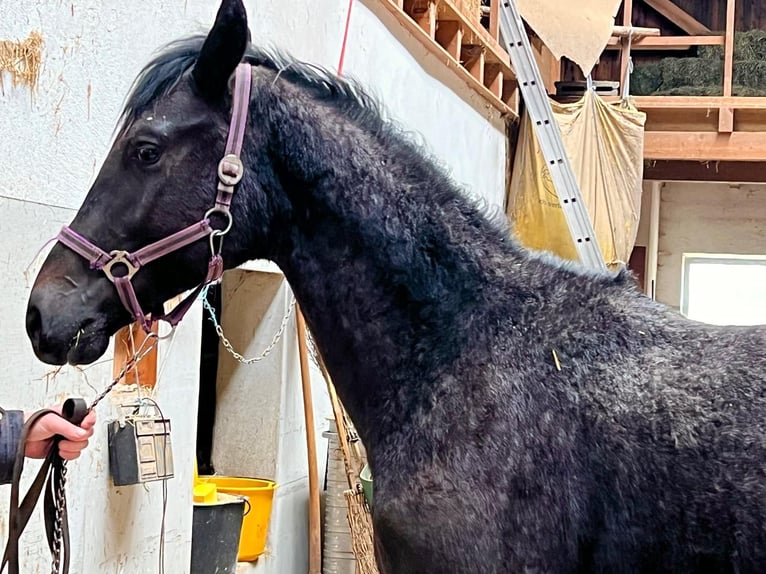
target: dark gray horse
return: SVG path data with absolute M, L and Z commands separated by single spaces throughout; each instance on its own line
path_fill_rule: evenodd
M 116 141 L 71 227 L 104 249 L 135 249 L 199 220 L 211 204 L 231 108 L 230 77 L 242 57 L 253 64 L 251 107 L 243 154 L 246 169 L 232 206 L 234 225 L 222 246 L 227 268 L 253 258 L 270 258 L 282 268 L 305 314 L 341 396 L 368 448 L 376 481 L 374 521 L 379 564 L 386 573 L 763 572 L 766 568 L 766 329 L 717 327 L 692 322 L 641 295 L 628 272 L 606 275 L 528 253 L 468 199 L 424 151 L 383 120 L 375 104 L 355 85 L 309 66 L 250 47 L 244 8 L 239 0 L 225 0 L 209 35 L 172 44 L 143 70 L 130 97 Z M 130 320 L 111 282 L 67 247 L 57 243 L 40 272 L 30 298 L 26 326 L 38 358 L 52 364 L 93 362 L 105 352 L 109 336 Z M 150 309 L 203 280 L 210 247 L 202 239 L 138 271 L 133 282 L 141 304 Z

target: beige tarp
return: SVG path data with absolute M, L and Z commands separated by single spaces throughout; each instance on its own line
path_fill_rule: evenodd
M 643 132 L 646 114 L 621 103 L 608 104 L 591 90 L 587 90 L 585 95 L 579 102 L 563 105 L 551 100 L 554 113 L 560 127 L 566 150 L 596 232 L 598 242 L 607 263 L 611 265 L 628 262 L 636 237 L 641 201 L 643 169 Z M 523 114 L 511 185 L 508 212 L 520 241 L 529 248 L 551 251 L 564 258 L 578 260 L 577 254 L 545 161 L 540 151 L 528 114 Z
M 517 6 L 522 17 L 558 60 L 564 55 L 578 65 L 586 76 L 592 71 L 611 36 L 615 17 L 621 4 L 621 0 L 516 0 Z

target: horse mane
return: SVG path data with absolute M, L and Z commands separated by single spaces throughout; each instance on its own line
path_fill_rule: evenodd
M 384 119 L 382 109 L 377 100 L 365 91 L 356 80 L 341 77 L 323 67 L 300 61 L 278 50 L 265 48 L 250 44 L 243 59 L 253 65 L 275 71 L 281 78 L 296 84 L 309 91 L 313 97 L 333 105 L 369 130 L 376 131 L 384 129 L 387 123 Z M 137 119 L 154 101 L 167 95 L 176 85 L 183 75 L 192 68 L 198 57 L 206 36 L 202 33 L 181 38 L 166 45 L 144 66 L 133 83 L 120 117 L 121 126 L 128 125 Z
M 250 44 L 243 59 L 253 65 L 274 71 L 279 78 L 292 83 L 308 91 L 312 97 L 335 109 L 367 132 L 375 134 L 395 147 L 404 147 L 407 155 L 414 161 L 418 159 L 426 163 L 450 184 L 441 188 L 460 194 L 475 217 L 488 221 L 491 229 L 503 240 L 510 239 L 511 227 L 502 209 L 494 206 L 481 197 L 460 192 L 457 185 L 449 178 L 447 166 L 429 152 L 424 142 L 418 141 L 418 135 L 405 130 L 386 115 L 383 107 L 356 79 L 339 76 L 334 72 L 323 67 L 298 60 L 282 51 Z M 119 119 L 117 130 L 121 131 L 138 119 L 155 101 L 167 95 L 194 65 L 206 38 L 205 34 L 194 34 L 171 42 L 162 47 L 139 73 L 132 85 Z

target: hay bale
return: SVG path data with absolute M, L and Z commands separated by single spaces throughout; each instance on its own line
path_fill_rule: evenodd
M 659 89 L 664 90 L 689 86 L 695 87 L 719 85 L 723 83 L 723 62 L 707 60 L 700 58 L 665 58 L 660 63 L 662 75 L 662 83 Z
M 680 87 L 665 89 L 661 89 L 650 95 L 665 96 L 686 96 L 690 97 L 699 96 L 723 96 L 723 91 L 722 86 L 680 86 Z
M 662 71 L 659 64 L 651 64 L 635 68 L 630 79 L 630 91 L 631 95 L 638 96 L 650 95 L 659 90 L 662 83 Z
M 747 32 L 740 32 L 735 34 L 734 51 L 734 59 L 749 61 L 766 59 L 766 31 L 760 30 L 752 30 Z
M 658 63 L 637 67 L 631 79 L 631 95 L 640 95 L 722 96 L 724 48 L 720 46 L 700 46 L 698 50 L 698 57 L 674 58 L 665 58 Z M 738 33 L 735 37 L 735 59 L 733 67 L 733 94 L 741 96 L 760 96 L 766 93 L 766 30 L 752 30 Z
M 723 61 L 724 57 L 724 47 L 719 45 L 714 45 L 710 46 L 698 46 L 698 57 L 702 59 L 709 60 L 716 60 Z
M 749 61 L 735 61 L 733 65 L 733 83 L 743 87 L 756 89 L 761 88 L 766 88 L 766 61 L 762 60 L 753 60 Z
M 740 97 L 766 97 L 766 88 L 763 87 L 759 88 L 753 88 L 734 84 L 732 88 L 732 92 L 733 96 Z

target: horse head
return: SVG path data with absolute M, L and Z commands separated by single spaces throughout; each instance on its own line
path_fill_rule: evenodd
M 245 246 L 253 243 L 257 226 L 242 224 L 249 206 L 260 203 L 264 215 L 269 212 L 264 200 L 253 202 L 253 195 L 262 191 L 251 170 L 239 163 L 238 186 L 228 213 L 210 209 L 216 204 L 218 179 L 232 114 L 233 75 L 249 47 L 249 34 L 245 9 L 241 0 L 223 0 L 209 35 L 176 43 L 150 63 L 138 78 L 129 97 L 113 145 L 76 216 L 51 251 L 38 274 L 29 298 L 26 323 L 28 335 L 38 358 L 50 364 L 91 363 L 105 352 L 111 334 L 136 319 L 116 288 L 115 278 L 127 277 L 138 308 L 158 313 L 164 302 L 204 280 L 212 251 L 219 250 L 228 268 L 246 260 Z M 125 256 L 201 221 L 202 231 L 189 242 L 146 264 L 133 275 L 137 261 Z M 258 156 L 265 148 L 248 145 L 246 165 L 267 164 Z M 231 223 L 224 242 L 219 233 Z M 73 239 L 80 242 L 80 253 L 71 246 Z

